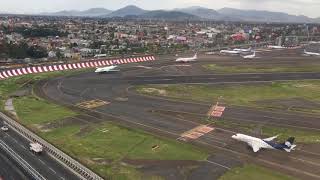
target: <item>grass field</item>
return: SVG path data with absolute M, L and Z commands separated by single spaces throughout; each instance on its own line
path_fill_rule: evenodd
M 229 171 L 225 174 L 218 179 L 220 180 L 297 180 L 296 178 L 282 174 L 278 172 L 273 171 L 259 166 L 249 164 L 242 167 L 238 167 L 233 169 Z
M 280 103 L 257 103 L 258 101 L 275 100 L 286 100 L 296 98 L 303 99 L 312 102 L 320 103 L 320 81 L 312 80 L 308 81 L 301 81 L 279 82 L 260 84 L 220 85 L 154 85 L 138 86 L 135 88 L 137 92 L 144 94 L 156 96 L 162 96 L 182 99 L 187 100 L 210 102 L 216 101 L 220 97 L 222 97 L 221 101 L 234 105 L 249 106 L 273 109 L 282 109 L 287 108 Z M 290 110 L 314 113 L 320 113 L 320 108 L 304 108 L 302 104 L 302 107 L 287 109 Z M 301 104 L 293 104 L 293 107 Z
M 159 138 L 145 133 L 141 131 L 124 128 L 110 123 L 94 124 L 85 127 L 77 125 L 64 127 L 42 131 L 41 126 L 48 123 L 53 123 L 68 117 L 77 115 L 78 114 L 65 108 L 48 102 L 32 95 L 16 98 L 14 100 L 14 105 L 20 121 L 43 137 L 74 157 L 78 159 L 106 178 L 110 178 L 119 180 L 134 179 L 140 179 L 145 176 L 134 167 L 122 163 L 121 160 L 125 158 L 130 159 L 174 160 L 205 160 L 208 156 L 207 152 L 202 151 L 190 145 L 177 142 L 172 140 Z M 78 72 L 55 72 L 36 75 L 29 75 L 5 80 L 0 82 L 0 92 L 2 107 L 4 101 L 8 98 L 11 93 L 21 89 L 26 86 L 32 87 L 37 81 L 54 77 L 71 75 Z M 149 175 L 147 178 L 153 180 L 161 180 L 161 177 Z M 152 146 L 158 146 L 154 150 Z
M 141 159 L 164 160 L 205 160 L 209 154 L 190 145 L 167 139 L 158 138 L 138 130 L 127 129 L 110 123 L 94 124 L 87 126 L 73 125 L 75 126 L 66 126 L 46 131 L 41 131 L 40 125 L 61 120 L 64 118 L 76 115 L 77 114 L 65 108 L 31 96 L 18 98 L 14 100 L 14 104 L 21 122 L 34 130 L 44 138 L 72 156 L 76 158 L 106 178 L 111 177 L 114 179 L 140 179 L 145 176 L 134 167 L 121 163 L 121 159 Z M 155 176 L 151 176 L 147 178 L 158 180 L 162 178 Z M 159 147 L 155 149 L 151 148 L 156 145 Z
M 9 95 L 22 88 L 26 86 L 31 86 L 38 81 L 45 79 L 61 76 L 66 76 L 82 72 L 89 71 L 87 70 L 79 70 L 75 71 L 69 71 L 53 72 L 37 74 L 31 74 L 18 77 L 15 77 L 3 80 L 0 81 L 0 110 L 3 110 L 4 103 L 8 98 Z
M 111 176 L 115 179 L 140 179 L 141 174 L 132 167 L 124 165 L 120 165 L 121 160 L 125 158 L 130 159 L 142 159 L 165 160 L 204 160 L 207 158 L 208 154 L 190 145 L 166 139 L 158 138 L 140 131 L 125 128 L 109 123 L 105 123 L 97 125 L 91 125 L 91 127 L 84 131 L 80 126 L 70 126 L 57 129 L 41 134 L 45 138 L 73 156 L 78 158 L 83 162 L 94 168 L 98 172 L 105 177 Z M 151 148 L 157 144 L 157 149 Z M 103 164 L 104 160 L 109 162 L 107 164 Z
M 56 121 L 61 120 L 68 117 L 74 116 L 78 113 L 76 113 L 66 108 L 50 103 L 45 100 L 29 95 L 31 96 L 19 97 L 21 98 L 16 98 L 13 100 L 15 109 L 19 117 L 20 122 L 29 127 L 34 128 L 38 125 L 39 125 Z
M 67 76 L 83 72 L 90 71 L 87 69 L 84 69 L 80 70 L 68 71 L 52 72 L 37 74 L 30 74 L 22 76 L 10 78 L 3 80 L 0 81 L 0 110 L 4 111 L 4 105 L 5 101 L 9 98 L 10 94 L 14 93 L 16 91 L 24 88 L 25 87 L 29 87 L 41 80 L 61 76 Z
M 318 65 L 313 65 L 295 66 L 289 66 L 291 65 L 283 66 L 265 66 L 267 65 L 259 66 L 252 66 L 248 65 L 236 66 L 221 66 L 214 64 L 207 64 L 202 66 L 204 68 L 208 70 L 213 71 L 216 73 L 248 73 L 267 72 L 320 72 L 320 66 Z
M 260 127 L 259 126 L 258 124 L 241 122 L 242 123 L 223 119 L 219 120 L 213 121 L 215 122 L 213 123 L 219 127 L 226 128 L 227 128 L 235 130 L 235 129 L 243 133 L 256 133 L 256 129 L 261 130 L 261 134 L 257 134 L 257 136 L 270 137 L 277 135 L 279 135 L 276 141 L 283 142 L 286 140 L 290 137 L 295 137 L 295 142 L 300 143 L 320 143 L 320 131 L 315 131 L 296 129 L 292 128 L 276 127 L 272 126 L 264 125 Z

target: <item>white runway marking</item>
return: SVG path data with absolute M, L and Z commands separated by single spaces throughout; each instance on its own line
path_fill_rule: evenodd
M 218 163 L 207 160 L 208 163 L 214 164 L 224 168 L 230 170 L 231 168 Z
M 56 174 L 56 171 L 54 170 L 50 167 L 49 168 L 52 172 Z
M 37 159 L 43 164 L 46 165 L 41 159 Z

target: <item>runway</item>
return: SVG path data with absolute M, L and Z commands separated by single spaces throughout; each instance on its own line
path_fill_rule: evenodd
M 178 139 L 183 133 L 204 123 L 202 120 L 211 105 L 199 102 L 188 102 L 176 101 L 139 95 L 130 90 L 130 86 L 148 84 L 204 83 L 217 84 L 242 83 L 257 83 L 275 81 L 320 79 L 320 73 L 316 72 L 300 73 L 251 73 L 229 74 L 202 74 L 195 71 L 191 75 L 171 73 L 167 71 L 159 71 L 163 65 L 168 65 L 175 64 L 166 60 L 159 60 L 156 64 L 144 63 L 143 65 L 154 68 L 152 69 L 139 68 L 132 65 L 124 66 L 121 69 L 122 73 L 114 74 L 99 75 L 94 73 L 86 73 L 74 76 L 58 78 L 41 83 L 38 87 L 37 94 L 57 103 L 59 103 L 77 109 L 75 105 L 81 102 L 96 99 L 110 102 L 110 104 L 90 110 L 79 109 L 85 114 L 91 117 L 91 122 L 89 118 L 85 119 L 88 123 L 97 123 L 107 119 L 113 119 L 114 122 L 125 126 L 143 129 L 154 134 L 171 138 Z M 230 137 L 234 132 L 223 129 L 217 129 L 197 139 L 186 142 L 208 149 L 213 152 L 225 155 L 224 161 L 213 159 L 212 163 L 218 163 L 217 168 L 232 167 L 232 158 L 244 159 L 264 165 L 287 173 L 303 179 L 320 179 L 320 151 L 313 149 L 311 150 L 302 148 L 290 154 L 276 151 L 262 151 L 258 154 L 254 154 L 247 149 L 245 145 L 233 141 Z M 231 106 L 227 108 L 224 117 L 227 119 L 233 119 L 240 122 L 246 122 L 263 123 L 273 125 L 279 125 L 287 127 L 296 127 L 315 130 L 320 130 L 320 118 L 311 116 L 304 116 L 300 114 L 264 111 L 264 110 L 251 108 Z M 203 58 L 204 60 L 198 63 L 207 63 L 209 59 Z M 240 60 L 235 60 L 235 63 L 241 63 Z M 157 69 L 155 73 L 152 75 L 153 69 Z M 291 59 L 286 59 L 289 63 Z M 197 63 L 191 66 L 197 66 Z

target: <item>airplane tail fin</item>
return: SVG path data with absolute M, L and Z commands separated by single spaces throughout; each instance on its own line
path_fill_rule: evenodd
M 292 150 L 295 150 L 293 149 L 297 146 L 293 144 L 295 139 L 294 137 L 292 137 L 288 138 L 283 144 L 287 147 L 283 149 L 286 151 L 289 152 Z
M 193 58 L 196 59 L 197 59 L 197 54 L 196 52 Z

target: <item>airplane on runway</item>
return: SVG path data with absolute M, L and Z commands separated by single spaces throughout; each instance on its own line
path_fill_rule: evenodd
M 233 135 L 232 138 L 239 141 L 246 142 L 253 150 L 253 152 L 257 152 L 261 149 L 271 149 L 284 150 L 287 152 L 291 152 L 297 146 L 293 144 L 295 138 L 293 137 L 288 138 L 285 142 L 280 144 L 272 141 L 278 137 L 276 136 L 264 139 L 262 139 L 246 135 L 242 134 L 235 134 L 237 135 Z
M 304 54 L 308 56 L 320 56 L 320 53 L 313 52 L 309 52 L 305 50 L 304 49 Z
M 220 53 L 222 54 L 226 54 L 237 55 L 241 53 L 241 51 L 231 50 L 221 50 Z
M 120 70 L 115 68 L 119 67 L 115 65 L 111 65 L 113 66 L 109 66 L 98 68 L 95 70 L 95 73 L 106 73 L 115 72 L 119 72 Z
M 275 49 L 285 49 L 285 47 L 281 46 L 277 46 L 269 45 L 268 48 Z
M 251 52 L 252 50 L 251 46 L 250 48 L 246 49 L 233 49 L 234 51 L 245 52 Z
M 320 41 L 309 41 L 309 44 L 320 44 Z
M 256 56 L 256 51 L 254 51 L 254 53 L 250 55 L 241 56 L 245 59 L 250 59 L 259 58 L 257 57 Z
M 197 56 L 197 52 L 193 57 L 185 58 L 179 58 L 174 61 L 177 62 L 182 62 L 183 63 L 196 61 L 198 57 Z

